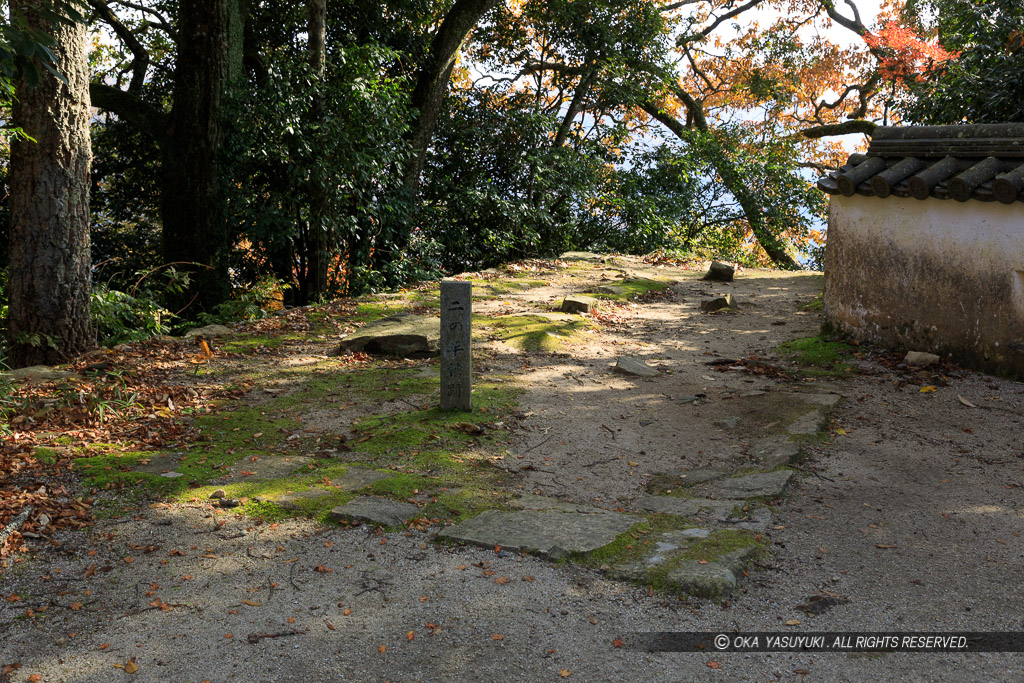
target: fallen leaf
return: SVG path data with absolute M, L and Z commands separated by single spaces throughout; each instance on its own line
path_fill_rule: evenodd
M 108 649 L 111 645 L 110 643 L 103 643 L 97 648 L 100 650 L 104 650 Z
M 224 635 L 225 640 L 226 639 L 230 639 L 233 638 L 233 633 L 228 633 Z
M 351 614 L 353 610 L 351 608 L 347 608 L 342 611 L 342 616 L 347 616 Z
M 894 545 L 876 544 L 876 547 L 882 549 L 892 549 L 897 547 Z
M 420 596 L 419 599 L 420 602 L 426 602 L 429 600 L 429 596 Z
M 41 675 L 37 674 L 33 674 L 28 677 L 28 679 L 29 683 L 37 683 L 42 680 L 42 679 Z
M 567 669 L 564 669 L 559 671 L 559 676 L 563 678 L 566 678 L 572 675 L 571 671 Z
M 801 621 L 797 619 L 790 619 L 785 622 L 785 625 L 790 626 L 800 625 Z
M 81 602 L 77 602 L 70 605 L 70 609 L 74 611 L 77 611 L 82 609 L 83 605 Z
M 386 652 L 387 648 L 386 645 L 381 644 L 378 648 L 378 652 L 382 654 Z
M 522 577 L 522 580 L 528 582 L 535 582 L 535 578 L 531 575 L 529 575 L 527 576 Z
M 500 585 L 507 584 L 510 580 L 510 578 L 506 576 L 502 576 L 495 579 L 494 580 L 495 583 Z
M 710 661 L 706 663 L 708 667 L 714 669 L 719 669 L 721 668 L 721 664 L 717 661 Z
M 124 668 L 126 673 L 133 674 L 139 671 L 139 667 L 134 661 L 130 661 L 126 663 Z
M 469 569 L 468 568 L 468 566 L 464 564 L 462 565 L 458 565 L 456 568 L 456 569 L 461 571 Z
M 637 462 L 632 461 L 628 461 L 628 465 L 631 467 L 639 467 L 640 464 Z
M 504 639 L 504 635 L 495 633 L 496 634 L 492 634 L 492 640 L 499 641 L 505 640 Z
M 246 605 L 254 607 L 261 606 L 262 606 L 262 602 L 255 601 L 243 600 L 242 603 Z
M 187 575 L 182 575 L 182 580 L 189 581 L 193 580 L 193 576 L 189 574 L 185 574 Z
M 919 393 L 932 393 L 937 391 L 937 387 L 930 385 L 926 385 L 920 388 Z
M 410 630 L 405 636 L 407 641 L 411 641 L 414 640 L 415 636 L 415 632 Z
M 961 395 L 957 394 L 958 401 L 963 405 L 970 408 L 977 408 L 977 406 L 970 401 L 966 399 Z
M 618 648 L 620 648 L 624 646 L 624 641 L 620 639 L 614 639 L 612 642 L 613 647 Z
M 325 619 L 324 622 L 328 629 L 334 631 L 332 630 L 336 630 L 336 628 L 330 621 Z
M 286 619 L 287 623 L 292 624 L 296 623 L 296 618 L 294 617 L 289 617 Z

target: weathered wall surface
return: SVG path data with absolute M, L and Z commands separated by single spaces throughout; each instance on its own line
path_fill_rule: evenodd
M 973 201 L 965 202 L 832 195 L 825 261 L 824 308 L 826 323 L 857 338 L 900 349 L 928 351 L 949 356 L 968 367 L 1024 377 L 1024 206 Z

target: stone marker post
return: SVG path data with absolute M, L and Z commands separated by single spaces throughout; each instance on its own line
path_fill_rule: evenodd
M 471 283 L 462 281 L 442 281 L 440 285 L 441 313 L 441 410 L 471 411 L 471 403 Z

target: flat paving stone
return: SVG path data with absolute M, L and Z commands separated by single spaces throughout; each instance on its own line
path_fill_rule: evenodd
M 325 489 L 317 488 L 295 492 L 286 492 L 270 501 L 285 509 L 294 510 L 301 507 L 301 503 L 314 501 L 318 499 L 323 498 L 333 493 Z
M 786 437 L 767 437 L 752 444 L 749 450 L 751 455 L 764 467 L 773 468 L 792 463 L 800 457 L 801 450 L 800 445 Z
M 667 583 L 682 592 L 701 597 L 714 598 L 728 594 L 739 585 L 738 577 L 753 558 L 757 551 L 757 547 L 749 546 L 723 555 L 713 561 L 702 564 L 698 561 L 684 563 L 669 572 L 666 577 Z
M 405 520 L 416 515 L 419 511 L 418 506 L 386 498 L 367 496 L 359 496 L 345 505 L 339 506 L 333 509 L 330 514 L 331 518 L 339 521 L 352 520 L 382 525 L 388 527 L 401 527 Z
M 141 462 L 134 467 L 133 471 L 144 473 L 161 475 L 167 473 L 172 473 L 180 463 L 184 456 L 179 453 L 156 453 L 145 461 Z
M 715 482 L 711 485 L 711 490 L 717 498 L 731 499 L 735 500 L 753 497 L 774 497 L 782 494 L 794 474 L 791 470 L 778 470 L 770 472 L 757 473 L 726 479 Z
M 825 393 L 802 393 L 795 394 L 806 402 L 825 407 L 831 407 L 837 404 L 842 398 L 839 394 Z
M 617 514 L 611 511 L 584 504 L 567 501 L 547 496 L 528 495 L 514 499 L 508 504 L 513 508 L 523 510 L 550 510 L 588 514 Z
M 364 490 L 367 487 L 378 481 L 392 477 L 394 473 L 368 469 L 363 467 L 349 466 L 341 477 L 335 477 L 331 480 L 334 485 L 343 491 L 356 492 Z M 436 369 L 434 373 L 436 376 Z
M 228 468 L 229 478 L 237 480 L 254 481 L 263 481 L 286 476 L 307 465 L 313 461 L 312 457 L 302 456 L 259 455 L 255 461 L 247 457 Z
M 822 412 L 818 410 L 814 410 L 802 415 L 786 427 L 786 431 L 790 434 L 797 436 L 808 436 L 817 434 L 824 422 L 824 416 Z
M 696 516 L 703 512 L 710 512 L 717 516 L 728 514 L 735 506 L 734 501 L 715 500 L 698 498 L 686 498 L 671 496 L 658 496 L 646 495 L 633 503 L 633 507 L 645 511 L 688 517 Z
M 607 545 L 641 519 L 635 516 L 610 512 L 598 514 L 548 510 L 522 510 L 510 512 L 490 510 L 442 532 L 438 537 L 488 547 L 499 545 L 506 549 L 533 552 L 556 559 L 564 557 L 571 553 L 587 553 Z

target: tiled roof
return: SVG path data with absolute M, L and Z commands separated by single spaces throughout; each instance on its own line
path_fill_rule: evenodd
M 923 200 L 932 197 L 940 199 L 998 201 L 1007 204 L 1024 201 L 1024 124 L 979 124 L 950 126 L 881 127 L 875 129 L 867 154 L 853 154 L 845 165 L 817 182 L 818 188 L 830 194 L 911 197 Z

